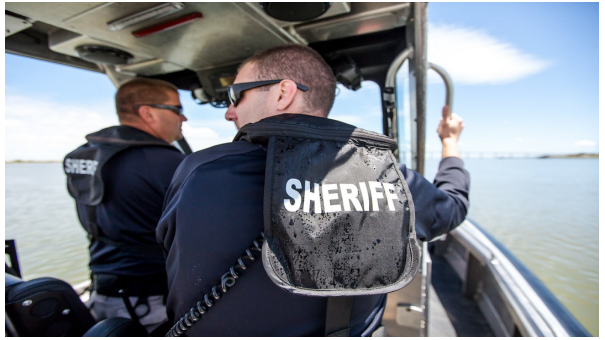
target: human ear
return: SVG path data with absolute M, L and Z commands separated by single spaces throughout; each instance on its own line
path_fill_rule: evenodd
M 145 122 L 149 124 L 154 122 L 155 118 L 152 111 L 150 107 L 143 105 L 138 108 L 138 114 L 141 119 Z
M 277 109 L 280 111 L 285 111 L 293 104 L 295 97 L 297 93 L 297 87 L 295 82 L 291 80 L 284 80 L 279 83 L 279 95 L 277 103 Z

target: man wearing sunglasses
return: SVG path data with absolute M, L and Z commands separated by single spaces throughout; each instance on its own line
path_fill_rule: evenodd
M 90 239 L 90 265 L 93 288 L 90 303 L 91 311 L 97 320 L 118 316 L 137 319 L 150 330 L 167 320 L 164 301 L 167 291 L 166 282 L 165 259 L 155 239 L 155 229 L 160 216 L 165 193 L 175 170 L 184 158 L 183 154 L 169 143 L 182 138 L 181 125 L 185 118 L 176 87 L 164 81 L 140 78 L 134 78 L 122 84 L 117 91 L 115 98 L 116 109 L 120 125 L 103 129 L 87 136 L 88 142 L 68 155 L 64 163 L 67 176 L 69 193 L 75 198 L 79 218 Z
M 327 298 L 296 295 L 281 289 L 270 279 L 261 261 L 245 261 L 246 270 L 236 269 L 240 275 L 231 289 L 230 280 L 221 280 L 264 229 L 264 221 L 269 215 L 264 209 L 264 202 L 275 190 L 264 186 L 271 176 L 266 175 L 268 150 L 273 150 L 274 154 L 291 152 L 293 148 L 274 149 L 262 144 L 242 139 L 193 153 L 183 162 L 175 174 L 167 195 L 163 213 L 157 228 L 157 238 L 167 255 L 169 290 L 167 309 L 171 322 L 183 321 L 176 328 L 188 336 L 323 336 L 326 332 Z M 233 84 L 229 89 L 230 106 L 225 114 L 226 119 L 234 122 L 239 131 L 250 124 L 268 122 L 263 127 L 279 135 L 279 124 L 305 126 L 305 122 L 326 120 L 328 114 L 334 102 L 336 82 L 333 72 L 320 55 L 309 47 L 294 45 L 285 45 L 262 51 L 243 62 Z M 452 229 L 464 220 L 468 207 L 469 177 L 458 155 L 456 144 L 462 128 L 462 121 L 458 116 L 448 119 L 448 109 L 444 108 L 444 118 L 438 132 L 444 144 L 443 160 L 434 185 L 415 172 L 399 165 L 411 192 L 416 208 L 416 233 L 421 240 L 429 240 Z M 371 335 L 380 325 L 386 302 L 385 294 L 355 296 L 350 312 L 349 336 Z M 292 200 L 274 200 L 271 208 L 282 204 L 292 204 Z M 304 156 L 304 164 L 312 167 L 314 158 Z M 293 193 L 294 203 L 301 198 L 299 189 Z M 305 136 L 314 135 L 308 127 L 304 132 Z M 221 283 L 227 283 L 227 293 L 221 288 Z M 318 228 L 311 224 L 304 228 Z M 204 297 L 211 299 L 207 304 Z
M 233 85 L 229 86 L 228 93 L 231 103 L 224 117 L 229 121 L 233 121 L 238 129 L 247 124 L 256 122 L 264 118 L 284 113 L 297 113 L 321 117 L 327 117 L 334 101 L 335 89 L 335 79 L 328 66 L 318 62 L 321 60 L 312 60 L 319 65 L 314 65 L 316 72 L 309 72 L 310 59 L 297 55 L 292 57 L 297 60 L 291 60 L 292 64 L 299 62 L 301 67 L 290 70 L 290 77 L 284 77 L 274 72 L 275 66 L 279 65 L 278 56 L 267 58 L 262 55 L 257 55 L 241 65 Z M 297 81 L 290 78 L 301 79 Z M 322 69 L 316 70 L 321 65 Z

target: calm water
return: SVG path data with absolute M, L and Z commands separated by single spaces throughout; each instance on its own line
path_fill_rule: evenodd
M 506 246 L 525 264 L 530 268 L 593 335 L 598 335 L 598 282 L 599 278 L 598 259 L 598 159 L 470 159 L 465 162 L 471 174 L 471 205 L 469 217 L 486 229 Z M 88 278 L 87 238 L 77 219 L 74 203 L 67 193 L 63 172 L 59 163 L 45 164 L 6 164 L 5 221 L 5 239 L 16 239 L 22 271 L 26 280 L 43 276 L 54 276 L 75 284 Z M 427 178 L 434 178 L 438 160 L 427 160 Z

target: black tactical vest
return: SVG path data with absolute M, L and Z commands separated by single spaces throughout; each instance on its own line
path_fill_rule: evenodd
M 102 173 L 103 166 L 116 154 L 128 148 L 146 146 L 158 146 L 170 148 L 175 147 L 138 129 L 127 126 L 115 126 L 107 128 L 86 136 L 88 143 L 81 146 L 67 155 L 64 160 L 64 170 L 67 176 L 67 185 L 69 193 L 76 201 L 87 205 L 89 239 L 99 241 L 134 253 L 143 254 L 147 256 L 163 256 L 160 247 L 119 242 L 106 237 L 97 223 L 96 212 L 96 206 L 103 200 L 104 188 Z
M 267 146 L 264 204 L 264 224 L 265 242 L 262 248 L 263 265 L 272 281 L 280 287 L 292 293 L 310 296 L 350 296 L 388 293 L 402 288 L 411 282 L 418 269 L 420 252 L 414 229 L 414 206 L 408 187 L 392 151 L 398 145 L 387 137 L 334 120 L 304 115 L 283 114 L 244 126 L 233 140 L 245 140 Z

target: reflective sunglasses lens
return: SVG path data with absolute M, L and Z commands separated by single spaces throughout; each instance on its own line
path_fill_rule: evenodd
M 228 90 L 228 96 L 231 103 L 232 104 L 235 106 L 236 106 L 237 99 L 235 95 L 235 92 L 232 87 L 229 87 Z

